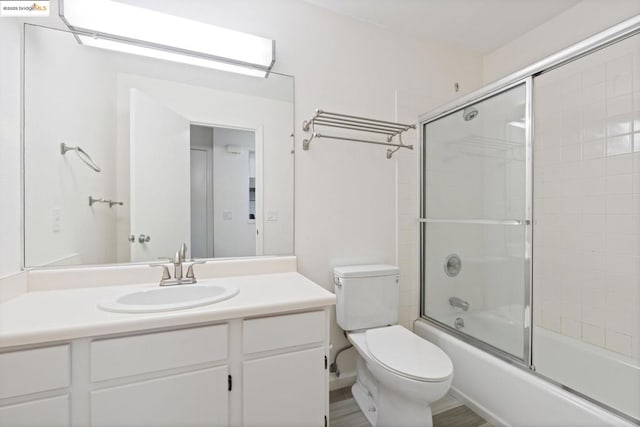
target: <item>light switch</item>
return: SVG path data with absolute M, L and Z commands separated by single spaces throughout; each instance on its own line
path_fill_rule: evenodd
M 223 210 L 223 220 L 228 221 L 233 219 L 232 211 L 225 210 L 224 212 Z

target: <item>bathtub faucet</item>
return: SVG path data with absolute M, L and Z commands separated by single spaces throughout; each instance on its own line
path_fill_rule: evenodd
M 469 303 L 466 301 L 458 297 L 449 297 L 449 302 L 451 306 L 460 308 L 464 311 L 468 311 L 469 307 Z

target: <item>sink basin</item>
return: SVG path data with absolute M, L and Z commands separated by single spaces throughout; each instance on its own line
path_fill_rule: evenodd
M 219 285 L 203 283 L 185 285 L 176 285 L 163 287 L 157 286 L 141 289 L 132 290 L 116 297 L 98 304 L 99 308 L 106 311 L 126 313 L 140 313 L 157 312 L 178 310 L 213 304 L 232 298 L 239 293 L 239 288 L 231 285 Z

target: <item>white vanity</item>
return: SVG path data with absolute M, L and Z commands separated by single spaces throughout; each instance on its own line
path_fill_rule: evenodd
M 209 279 L 220 285 L 238 286 L 240 291 L 235 297 L 209 306 L 163 313 L 129 314 L 107 312 L 97 309 L 98 302 L 124 291 L 127 287 L 117 286 L 29 292 L 0 304 L 0 426 L 200 426 L 325 426 L 328 410 L 329 309 L 335 302 L 334 295 L 295 272 Z

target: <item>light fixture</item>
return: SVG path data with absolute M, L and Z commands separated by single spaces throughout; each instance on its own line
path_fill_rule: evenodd
M 526 124 L 523 118 L 522 120 L 514 121 L 509 122 L 508 125 L 519 128 L 524 129 L 526 128 Z
M 275 41 L 268 39 L 179 17 L 110 0 L 60 0 L 59 14 L 68 27 L 75 33 L 78 41 L 85 45 L 211 68 L 254 76 L 267 77 L 275 62 Z

